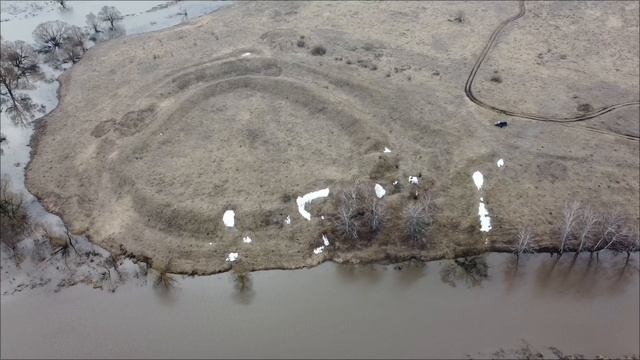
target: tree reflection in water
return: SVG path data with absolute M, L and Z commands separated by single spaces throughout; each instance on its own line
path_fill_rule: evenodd
M 440 271 L 440 276 L 442 281 L 450 286 L 455 287 L 460 283 L 464 284 L 468 287 L 475 287 L 481 285 L 488 275 L 488 266 L 486 260 L 483 256 L 475 256 L 464 258 L 451 260 L 444 264 Z

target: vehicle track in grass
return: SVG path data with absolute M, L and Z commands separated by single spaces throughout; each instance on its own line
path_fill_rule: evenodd
M 509 116 L 523 118 L 537 121 L 557 123 L 572 123 L 579 122 L 591 119 L 621 108 L 640 105 L 640 101 L 634 101 L 610 105 L 599 108 L 581 115 L 564 117 L 551 117 L 500 108 L 487 103 L 476 97 L 473 91 L 473 84 L 478 71 L 503 29 L 509 24 L 524 16 L 526 12 L 526 7 L 524 1 L 519 1 L 519 12 L 516 14 L 502 21 L 495 30 L 494 30 L 475 63 L 465 84 L 465 93 L 469 100 L 479 106 L 497 113 Z M 584 126 L 577 126 L 573 125 L 572 127 L 592 132 L 623 138 L 628 140 L 637 141 L 640 139 L 638 136 L 627 134 L 621 134 L 616 132 Z

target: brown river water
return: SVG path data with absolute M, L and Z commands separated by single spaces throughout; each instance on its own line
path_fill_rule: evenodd
M 169 293 L 147 286 L 124 285 L 113 294 L 79 285 L 56 293 L 29 291 L 1 299 L 1 354 L 3 358 L 24 357 L 314 357 L 485 357 L 502 348 L 516 348 L 525 340 L 538 350 L 554 345 L 567 353 L 579 353 L 589 357 L 601 354 L 616 356 L 639 353 L 640 291 L 637 253 L 625 267 L 625 256 L 600 256 L 599 262 L 585 254 L 576 260 L 566 255 L 559 261 L 546 255 L 530 256 L 516 264 L 512 255 L 491 254 L 481 259 L 468 271 L 450 261 L 431 262 L 422 267 L 405 265 L 401 271 L 395 266 L 347 266 L 327 263 L 315 268 L 292 271 L 264 271 L 251 274 L 251 284 L 241 292 L 228 274 L 180 279 L 176 289 Z M 486 263 L 488 270 L 486 279 L 482 271 Z

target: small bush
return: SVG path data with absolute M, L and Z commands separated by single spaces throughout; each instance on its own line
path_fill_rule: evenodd
M 326 54 L 326 50 L 323 46 L 319 45 L 318 46 L 314 46 L 311 50 L 311 54 L 315 56 L 322 56 Z
M 495 83 L 502 83 L 502 79 L 501 76 L 497 75 L 493 75 L 492 77 L 491 75 L 490 81 L 491 81 Z
M 405 227 L 405 234 L 412 243 L 417 246 L 421 246 L 425 245 L 428 232 L 432 224 L 432 219 L 433 207 L 431 202 L 431 198 L 428 194 L 422 196 L 418 201 L 407 208 L 404 221 Z

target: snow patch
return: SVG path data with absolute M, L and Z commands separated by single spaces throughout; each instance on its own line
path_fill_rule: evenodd
M 291 225 L 291 219 L 289 215 L 288 215 L 286 219 L 285 220 L 285 224 L 289 225 L 290 223 Z
M 242 57 L 246 57 L 251 55 L 251 53 L 249 52 L 245 52 L 247 53 L 244 53 L 240 56 Z
M 503 159 L 499 159 L 496 164 L 497 164 L 497 165 L 499 168 L 504 166 L 504 161 Z
M 313 252 L 313 253 L 317 255 L 317 254 L 321 254 L 324 250 L 324 246 L 320 246 L 320 247 L 314 249 Z
M 211 246 L 214 244 L 211 242 L 209 242 L 208 245 Z
M 374 188 L 376 195 L 378 198 L 382 198 L 386 193 L 386 190 L 379 184 L 375 184 Z
M 387 147 L 385 147 L 383 152 L 385 153 L 389 153 L 392 151 Z
M 487 232 L 491 230 L 491 218 L 489 217 L 489 213 L 486 209 L 484 202 L 480 202 L 479 205 L 478 216 L 479 214 L 481 226 L 480 231 L 485 232 Z
M 227 262 L 235 262 L 238 258 L 239 257 L 238 253 L 234 252 L 228 254 L 225 260 Z
M 398 181 L 396 180 L 394 181 L 393 181 L 392 185 L 394 185 L 394 186 L 398 184 Z
M 414 184 L 419 184 L 419 181 L 418 177 L 413 176 L 409 176 L 408 180 L 410 184 L 411 183 Z
M 243 242 L 246 243 L 251 243 L 252 241 L 252 240 L 249 236 L 245 236 L 244 238 L 243 236 Z
M 324 233 L 322 236 L 322 237 L 324 245 L 325 246 L 329 246 L 330 244 L 328 239 Z
M 228 227 L 234 227 L 235 219 L 235 212 L 232 210 L 226 210 L 223 216 L 223 220 L 224 224 Z
M 320 198 L 327 197 L 329 194 L 329 187 L 324 189 L 319 190 L 309 193 L 308 193 L 303 196 L 296 199 L 296 204 L 297 202 L 299 212 L 305 219 L 310 220 L 312 215 L 305 209 L 305 205 L 315 199 Z
M 472 174 L 473 180 L 478 190 L 480 190 L 482 187 L 484 182 L 482 173 L 478 171 L 477 171 Z

